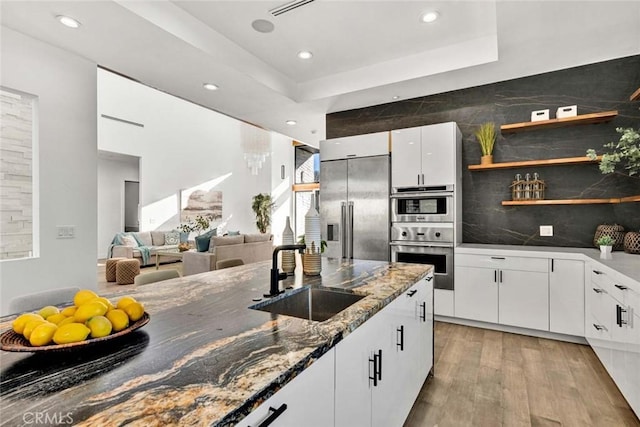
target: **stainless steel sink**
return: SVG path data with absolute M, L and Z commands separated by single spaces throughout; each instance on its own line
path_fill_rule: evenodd
M 364 297 L 344 290 L 329 290 L 325 288 L 316 288 L 302 287 L 270 300 L 259 303 L 249 307 L 252 309 L 290 316 L 317 321 L 325 321 L 350 306 Z

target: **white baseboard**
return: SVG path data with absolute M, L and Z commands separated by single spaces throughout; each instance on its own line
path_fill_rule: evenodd
M 436 321 L 451 323 L 504 332 L 531 336 L 579 344 L 588 345 L 587 340 L 583 337 L 568 335 L 550 332 L 517 327 L 490 323 L 472 320 L 436 315 L 434 317 Z

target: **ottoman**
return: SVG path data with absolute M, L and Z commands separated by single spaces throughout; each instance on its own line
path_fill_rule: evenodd
M 135 259 L 125 259 L 119 260 L 116 264 L 116 283 L 119 285 L 133 284 L 135 278 L 140 272 L 140 264 L 139 260 Z
M 127 258 L 118 257 L 114 258 L 111 258 L 106 260 L 105 274 L 106 281 L 109 282 L 115 282 L 116 280 L 116 265 L 118 261 L 126 259 Z

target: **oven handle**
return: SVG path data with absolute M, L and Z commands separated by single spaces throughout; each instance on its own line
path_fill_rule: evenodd
M 390 242 L 390 246 L 402 246 L 425 247 L 429 247 L 450 248 L 454 248 L 453 243 L 449 243 L 425 242 L 400 241 L 399 241 L 393 241 L 395 242 Z
M 446 192 L 426 192 L 404 193 L 395 193 L 390 195 L 390 198 L 394 199 L 406 199 L 421 198 L 446 197 L 453 197 L 454 192 L 450 192 L 444 191 Z

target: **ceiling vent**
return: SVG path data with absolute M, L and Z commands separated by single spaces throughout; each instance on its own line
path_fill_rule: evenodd
M 294 1 L 286 3 L 268 11 L 274 16 L 278 16 L 303 6 L 316 0 L 294 0 Z

